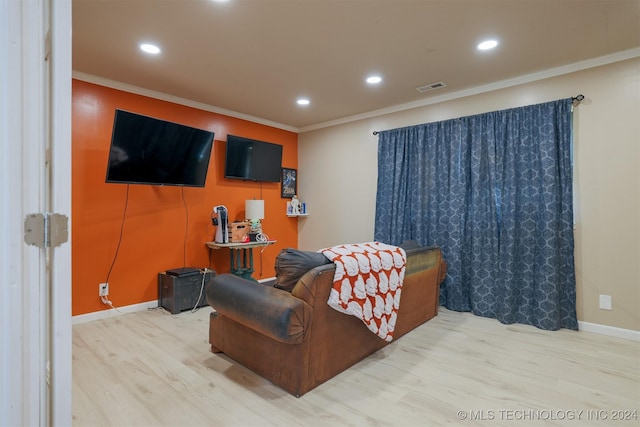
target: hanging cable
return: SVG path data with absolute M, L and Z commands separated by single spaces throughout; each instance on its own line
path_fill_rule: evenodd
M 123 232 L 129 199 L 129 192 L 130 186 L 128 183 L 126 186 L 126 192 L 125 201 L 122 218 L 119 237 L 113 259 L 108 271 L 105 282 L 104 283 L 108 284 L 109 282 L 111 273 L 116 262 L 121 245 L 123 237 Z M 109 306 L 114 310 L 119 311 L 108 298 L 108 296 L 100 296 L 102 303 Z
M 187 243 L 189 223 L 189 214 L 187 204 L 184 195 L 184 187 L 183 185 L 181 192 L 181 196 L 183 204 L 185 211 L 186 218 L 185 225 L 185 233 L 183 247 L 183 268 L 186 268 L 186 261 Z

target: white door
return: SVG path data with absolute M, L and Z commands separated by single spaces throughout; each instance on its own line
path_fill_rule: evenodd
M 71 425 L 71 254 L 70 241 L 53 246 L 26 244 L 37 232 L 25 234 L 37 221 L 25 228 L 25 219 L 31 214 L 46 216 L 51 212 L 71 217 L 71 1 L 28 0 L 23 1 L 0 1 L 0 340 L 0 426 Z

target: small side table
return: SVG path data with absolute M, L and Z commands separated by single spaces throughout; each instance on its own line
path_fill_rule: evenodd
M 264 242 L 230 243 L 206 242 L 207 248 L 214 249 L 228 248 L 230 251 L 230 257 L 231 273 L 240 277 L 251 280 L 256 280 L 251 276 L 254 271 L 253 258 L 253 248 L 270 246 L 278 241 L 275 240 L 271 240 Z

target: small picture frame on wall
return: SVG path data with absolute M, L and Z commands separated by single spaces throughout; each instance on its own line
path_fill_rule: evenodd
M 281 187 L 281 198 L 291 198 L 297 194 L 297 170 L 288 168 L 282 168 Z

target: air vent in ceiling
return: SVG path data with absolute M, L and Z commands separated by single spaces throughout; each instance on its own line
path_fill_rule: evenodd
M 419 87 L 416 88 L 417 92 L 424 93 L 429 91 L 446 87 L 446 84 L 443 82 L 438 82 L 430 84 Z

